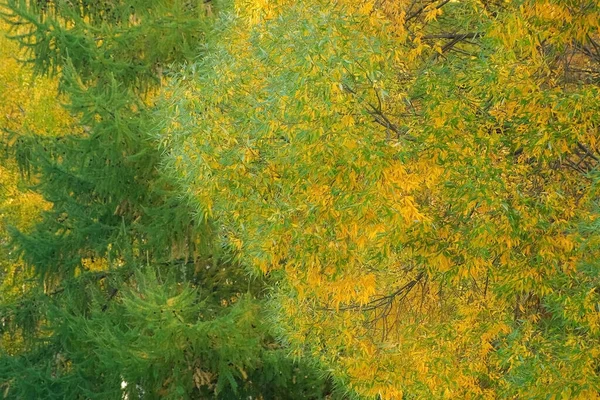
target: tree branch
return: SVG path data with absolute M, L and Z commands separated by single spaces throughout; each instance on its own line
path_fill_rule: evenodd
M 428 7 L 435 2 L 431 2 L 424 5 L 419 8 L 405 18 L 405 23 L 409 22 L 410 20 L 415 18 L 419 15 Z M 438 9 L 449 3 L 450 0 L 444 0 L 444 1 L 435 7 L 435 9 Z
M 466 32 L 462 33 L 448 33 L 436 34 L 426 35 L 421 38 L 425 40 L 443 39 L 460 40 L 469 39 L 473 39 L 481 37 L 486 34 L 483 32 Z

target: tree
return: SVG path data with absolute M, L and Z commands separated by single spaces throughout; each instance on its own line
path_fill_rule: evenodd
M 0 115 L 1 134 L 6 142 L 12 142 L 8 139 L 16 131 L 35 131 L 44 136 L 55 136 L 71 125 L 72 121 L 56 99 L 56 84 L 48 79 L 30 79 L 31 71 L 20 66 L 14 56 L 19 53 L 18 45 L 3 36 L 0 39 L 0 57 L 3 61 L 0 67 L 0 96 L 3 100 Z M 6 245 L 9 241 L 8 226 L 14 226 L 24 231 L 30 229 L 39 213 L 49 206 L 40 195 L 27 189 L 21 182 L 20 176 L 25 171 L 19 171 L 18 162 L 6 158 L 0 166 L 0 244 L 0 290 L 4 302 L 13 301 L 23 293 L 30 277 L 23 273 L 24 267 L 18 259 L 13 257 Z M 8 352 L 15 352 L 20 346 L 21 341 L 19 337 L 11 337 L 7 334 L 2 337 L 1 347 Z M 4 24 L 0 24 L 0 28 L 3 32 L 9 28 Z M 22 158 L 28 155 L 23 153 L 18 156 Z
M 220 35 L 204 57 L 172 79 L 172 96 L 164 101 L 163 129 L 156 137 L 167 150 L 167 169 L 195 200 L 198 215 L 218 221 L 218 240 L 236 250 L 238 261 L 256 273 L 283 278 L 271 302 L 282 334 L 300 354 L 309 353 L 332 368 L 339 379 L 362 395 L 386 399 L 459 397 L 596 398 L 600 390 L 599 354 L 598 153 L 600 7 L 595 2 L 522 0 L 513 2 L 445 1 L 263 1 L 239 1 L 221 20 Z
M 322 398 L 328 390 L 325 375 L 308 363 L 287 358 L 287 351 L 273 339 L 270 326 L 262 316 L 265 279 L 251 279 L 235 264 L 227 261 L 228 252 L 213 245 L 211 221 L 196 218 L 182 189 L 159 171 L 161 151 L 149 135 L 155 124 L 153 105 L 165 71 L 188 61 L 200 53 L 217 10 L 202 2 L 158 1 L 8 1 L 4 9 L 4 18 L 13 25 L 12 37 L 26 50 L 36 74 L 56 77 L 68 102 L 66 109 L 76 118 L 78 126 L 51 137 L 12 127 L 8 151 L 50 206 L 30 231 L 12 229 L 13 248 L 36 279 L 23 294 L 2 304 L 2 330 L 23 336 L 23 347 L 2 349 L 0 373 L 4 398 L 123 398 L 190 398 L 246 396 L 277 398 Z

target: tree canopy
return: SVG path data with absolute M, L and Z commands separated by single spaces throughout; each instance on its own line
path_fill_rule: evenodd
M 599 389 L 598 194 L 598 82 L 600 7 L 594 2 L 564 1 L 520 1 L 497 3 L 473 1 L 338 2 L 236 1 L 235 10 L 223 18 L 222 34 L 205 57 L 174 78 L 160 140 L 167 151 L 167 167 L 196 200 L 197 214 L 220 222 L 220 239 L 237 252 L 239 261 L 258 273 L 285 277 L 271 302 L 283 335 L 300 354 L 310 353 L 330 366 L 345 383 L 367 397 L 396 398 L 489 398 L 596 397 Z
M 34 190 L 37 203 L 29 207 L 42 215 L 28 230 L 15 218 L 7 220 L 13 225 L 11 242 L 1 243 L 7 246 L 7 274 L 2 277 L 3 286 L 19 288 L 17 294 L 1 298 L 2 333 L 11 340 L 0 345 L 0 379 L 3 397 L 56 399 L 187 398 L 322 398 L 332 390 L 326 374 L 309 360 L 288 358 L 288 351 L 274 338 L 275 332 L 263 316 L 267 279 L 250 279 L 241 267 L 227 260 L 227 253 L 214 246 L 209 222 L 196 220 L 182 189 L 160 171 L 161 152 L 150 134 L 154 126 L 154 100 L 168 68 L 175 69 L 200 54 L 215 12 L 202 3 L 190 4 L 177 1 L 131 2 L 9 1 L 2 10 L 12 29 L 9 36 L 20 44 L 36 76 L 47 76 L 51 86 L 36 112 L 44 115 L 44 109 L 73 117 L 72 124 L 53 124 L 52 119 L 29 126 L 5 125 L 4 145 L 12 176 L 21 170 L 23 195 L 15 191 L 6 195 L 11 203 Z M 13 62 L 7 69 L 19 79 L 28 79 L 29 69 L 19 69 Z M 57 84 L 66 107 L 63 111 L 53 99 Z M 54 135 L 42 134 L 51 128 Z
M 75 121 L 54 138 L 12 126 L 6 143 L 7 157 L 45 200 L 40 222 L 12 233 L 11 263 L 22 263 L 34 278 L 24 290 L 1 305 L 2 329 L 23 342 L 0 358 L 0 373 L 6 398 L 175 398 L 351 398 L 382 399 L 477 398 L 597 398 L 600 394 L 600 250 L 599 165 L 600 3 L 580 0 L 415 0 L 303 1 L 275 0 L 187 1 L 169 0 L 53 1 L 9 1 L 4 8 L 14 36 L 31 59 L 34 72 L 57 80 Z

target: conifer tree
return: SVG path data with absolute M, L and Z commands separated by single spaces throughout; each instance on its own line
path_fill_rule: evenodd
M 162 150 L 150 135 L 157 123 L 152 108 L 165 72 L 200 55 L 219 5 L 213 2 L 168 0 L 50 1 L 9 0 L 3 10 L 5 19 L 13 25 L 12 37 L 23 46 L 36 74 L 56 77 L 67 100 L 66 107 L 77 120 L 80 128 L 51 137 L 18 130 L 9 133 L 8 150 L 45 200 L 52 205 L 30 232 L 13 230 L 13 247 L 35 276 L 24 295 L 1 305 L 3 331 L 23 338 L 23 349 L 12 356 L 2 355 L 0 367 L 3 394 L 8 398 L 121 398 L 124 392 L 129 398 L 228 398 L 263 395 L 269 398 L 321 398 L 326 391 L 325 378 L 307 363 L 291 361 L 270 334 L 271 328 L 263 316 L 264 279 L 249 280 L 247 274 L 227 258 L 228 251 L 213 244 L 211 222 L 195 214 L 184 192 L 160 172 Z
M 0 136 L 6 139 L 14 131 L 34 131 L 43 136 L 54 137 L 62 131 L 73 127 L 73 122 L 56 97 L 56 81 L 42 78 L 32 79 L 30 69 L 21 65 L 13 56 L 19 52 L 18 44 L 1 35 L 0 40 L 0 97 L 2 101 L 0 108 Z M 24 171 L 20 171 L 16 160 L 4 156 L 0 165 L 0 291 L 3 304 L 12 301 L 27 291 L 27 282 L 31 275 L 27 273 L 22 262 L 12 253 L 7 245 L 10 239 L 8 229 L 10 225 L 26 232 L 34 225 L 40 212 L 49 206 L 38 193 L 28 190 L 22 179 Z M 13 354 L 20 348 L 22 341 L 18 336 L 12 338 L 7 333 L 0 341 L 0 346 L 6 351 Z M 0 21 L 0 30 L 8 32 L 8 26 Z

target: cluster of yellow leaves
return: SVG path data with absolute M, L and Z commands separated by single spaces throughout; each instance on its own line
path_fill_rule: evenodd
M 263 273 L 283 272 L 285 279 L 274 299 L 282 329 L 292 344 L 324 361 L 353 389 L 364 395 L 398 400 L 405 393 L 422 398 L 452 398 L 541 397 L 550 392 L 563 397 L 595 398 L 600 386 L 595 357 L 600 351 L 598 336 L 597 247 L 577 227 L 598 219 L 594 203 L 598 193 L 586 172 L 572 167 L 582 156 L 581 147 L 596 155 L 600 107 L 597 85 L 565 79 L 561 56 L 574 41 L 598 37 L 599 7 L 578 8 L 567 2 L 506 2 L 498 6 L 473 2 L 318 1 L 238 1 L 228 29 L 200 67 L 203 72 L 170 98 L 179 114 L 192 113 L 194 122 L 174 117 L 164 136 L 173 154 L 172 162 L 206 218 L 217 218 L 225 239 L 242 260 Z M 456 30 L 446 33 L 443 24 L 472 33 L 456 42 Z

